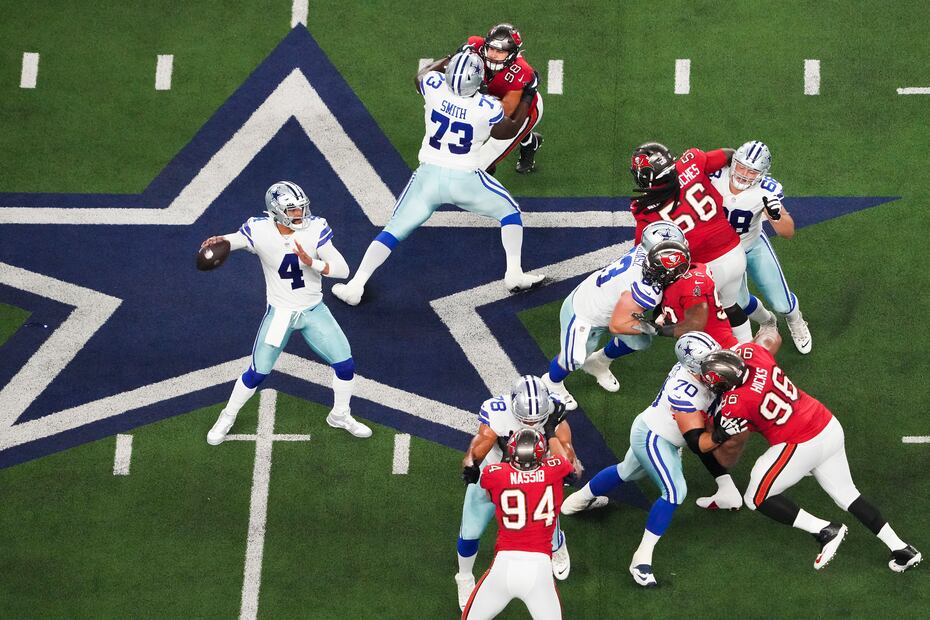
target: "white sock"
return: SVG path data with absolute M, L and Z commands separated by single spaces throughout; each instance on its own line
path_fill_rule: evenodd
M 469 574 L 473 574 L 473 568 L 477 557 L 477 553 L 473 555 L 468 557 L 461 556 L 463 555 L 457 553 L 458 561 L 459 573 Z
M 799 304 L 796 304 L 794 309 L 790 312 L 788 314 L 784 315 L 787 322 L 790 323 L 795 323 L 799 322 L 803 320 L 799 307 Z
M 653 549 L 661 537 L 647 530 L 645 530 L 641 543 L 634 554 L 632 564 L 635 565 L 643 564 L 652 565 Z
M 750 321 L 747 321 L 740 325 L 732 327 L 733 333 L 739 343 L 744 343 L 752 341 L 752 330 Z
M 751 320 L 759 324 L 769 323 L 776 320 L 775 315 L 771 312 L 760 302 L 759 302 L 756 309 L 752 313 L 748 315 Z
M 375 240 L 369 246 L 351 282 L 364 287 L 371 276 L 384 262 L 393 251 L 380 241 Z
M 720 476 L 715 479 L 717 483 L 718 487 L 718 492 L 729 492 L 731 491 L 740 494 L 730 474 L 725 474 Z
M 506 257 L 506 272 L 511 273 L 515 272 L 522 273 L 522 263 L 521 259 L 523 235 L 523 225 L 510 224 L 501 227 L 501 239 Z
M 814 516 L 802 509 L 801 508 L 792 526 L 812 534 L 816 534 L 831 524 L 829 522 Z
M 241 376 L 236 381 L 230 397 L 224 411 L 236 415 L 249 399 L 255 392 L 257 388 L 248 388 L 243 382 Z
M 892 552 L 907 547 L 907 543 L 906 543 L 900 539 L 888 523 L 886 523 L 878 533 L 877 536 Z
M 595 496 L 592 492 L 590 486 L 590 482 L 583 487 L 583 488 L 576 492 L 578 494 L 587 501 L 594 500 Z
M 349 380 L 343 380 L 334 375 L 332 384 L 334 395 L 334 403 L 333 410 L 340 413 L 347 412 L 350 408 L 350 400 L 353 392 L 354 384 L 354 378 Z

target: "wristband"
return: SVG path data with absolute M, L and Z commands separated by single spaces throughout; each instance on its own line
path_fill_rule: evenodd
M 328 263 L 324 261 L 318 259 L 313 261 L 309 268 L 319 273 L 322 273 L 328 267 Z
M 675 333 L 674 332 L 676 324 L 672 323 L 673 324 L 666 324 L 662 325 L 659 329 L 659 335 L 666 337 L 674 337 Z

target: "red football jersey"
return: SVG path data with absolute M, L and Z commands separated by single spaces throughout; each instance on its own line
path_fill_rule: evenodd
M 735 349 L 743 358 L 749 368 L 748 378 L 743 385 L 722 395 L 720 403 L 720 414 L 727 417 L 747 419 L 750 423 L 751 429 L 761 433 L 771 445 L 782 443 L 800 443 L 810 440 L 821 432 L 832 418 L 831 412 L 820 402 L 795 386 L 784 373 L 768 350 L 754 343 L 742 343 Z
M 521 471 L 506 463 L 490 465 L 483 470 L 479 484 L 488 491 L 495 506 L 499 529 L 495 551 L 509 550 L 537 552 L 551 555 L 551 543 L 558 516 L 563 499 L 563 479 L 573 471 L 573 467 L 569 461 L 559 456 L 545 458 L 540 467 L 532 471 Z
M 722 207 L 722 197 L 712 184 L 708 175 L 721 169 L 727 164 L 727 155 L 722 149 L 706 152 L 693 148 L 685 152 L 675 165 L 680 187 L 678 206 L 672 211 L 676 201 L 670 201 L 660 209 L 647 213 L 638 209 L 635 199 L 631 206 L 637 224 L 635 242 L 640 242 L 643 229 L 647 224 L 661 220 L 671 221 L 684 231 L 691 253 L 692 261 L 706 263 L 718 258 L 740 244 L 739 237 L 730 224 Z
M 705 265 L 701 263 L 692 263 L 691 269 L 670 286 L 664 290 L 661 307 L 666 323 L 677 323 L 683 320 L 687 309 L 705 301 L 708 305 L 709 314 L 706 324 L 700 330 L 709 334 L 722 348 L 733 348 L 738 342 L 733 333 L 727 316 L 719 300 L 714 282 Z
M 534 68 L 525 60 L 521 53 L 510 66 L 501 71 L 492 74 L 486 70 L 484 81 L 487 86 L 488 94 L 501 99 L 510 91 L 522 90 L 525 85 L 533 80 Z M 484 43 L 485 38 L 480 36 L 472 36 L 468 38 L 468 43 L 476 53 Z

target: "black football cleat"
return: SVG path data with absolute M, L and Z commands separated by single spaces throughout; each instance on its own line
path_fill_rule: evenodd
M 892 552 L 892 556 L 889 562 L 889 567 L 892 571 L 900 573 L 905 571 L 919 564 L 923 558 L 921 554 L 913 545 L 909 545 L 903 549 Z
M 543 137 L 538 132 L 532 132 L 530 144 L 520 146 L 520 156 L 516 166 L 516 172 L 522 174 L 531 173 L 535 168 L 535 154 L 540 149 L 543 142 Z
M 843 524 L 834 522 L 824 528 L 817 534 L 813 535 L 821 546 L 821 550 L 814 562 L 814 568 L 817 570 L 824 568 L 833 558 L 839 546 L 842 542 L 848 530 L 847 526 Z

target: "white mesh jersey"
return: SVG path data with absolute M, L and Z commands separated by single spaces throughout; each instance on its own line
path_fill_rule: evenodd
M 476 170 L 481 168 L 480 148 L 490 137 L 491 127 L 504 119 L 503 106 L 497 98 L 477 93 L 471 97 L 461 97 L 456 95 L 446 86 L 444 74 L 431 70 L 420 79 L 419 88 L 424 98 L 425 120 L 426 131 L 419 154 L 419 162 L 461 170 Z
M 573 306 L 575 314 L 595 327 L 605 327 L 609 325 L 614 308 L 624 291 L 630 291 L 635 302 L 646 310 L 650 310 L 660 303 L 663 293 L 662 288 L 649 282 L 644 278 L 642 269 L 646 256 L 646 251 L 637 244 L 627 254 L 598 271 L 591 274 L 577 286 L 573 294 Z
M 734 195 L 730 189 L 730 167 L 725 167 L 716 173 L 710 175 L 712 183 L 721 195 L 723 206 L 730 222 L 740 237 L 743 248 L 748 251 L 762 233 L 763 215 L 763 196 L 767 197 L 770 203 L 775 202 L 782 204 L 784 197 L 782 186 L 777 180 L 767 176 L 762 177 L 759 182 L 748 189 Z
M 311 216 L 309 226 L 286 237 L 280 233 L 272 219 L 267 216 L 249 218 L 237 231 L 249 242 L 245 249 L 259 256 L 265 278 L 267 302 L 273 307 L 288 310 L 302 310 L 317 305 L 322 299 L 321 274 L 301 262 L 295 253 L 294 240 L 315 260 L 319 257 L 318 249 L 332 240 L 333 232 L 324 218 Z
M 684 412 L 707 411 L 714 401 L 714 394 L 696 377 L 679 363 L 672 368 L 655 400 L 643 413 L 643 418 L 650 430 L 677 446 L 682 447 L 686 442 L 672 413 L 672 409 Z
M 527 425 L 516 419 L 511 410 L 511 400 L 509 396 L 501 395 L 485 400 L 479 411 L 478 418 L 480 423 L 488 425 L 497 436 L 505 441 L 509 438 L 511 434 L 525 428 L 531 428 L 543 433 L 544 422 L 534 425 Z M 503 457 L 503 453 L 499 442 L 495 442 L 491 450 L 485 458 L 481 465 L 482 470 L 486 465 L 500 463 Z

